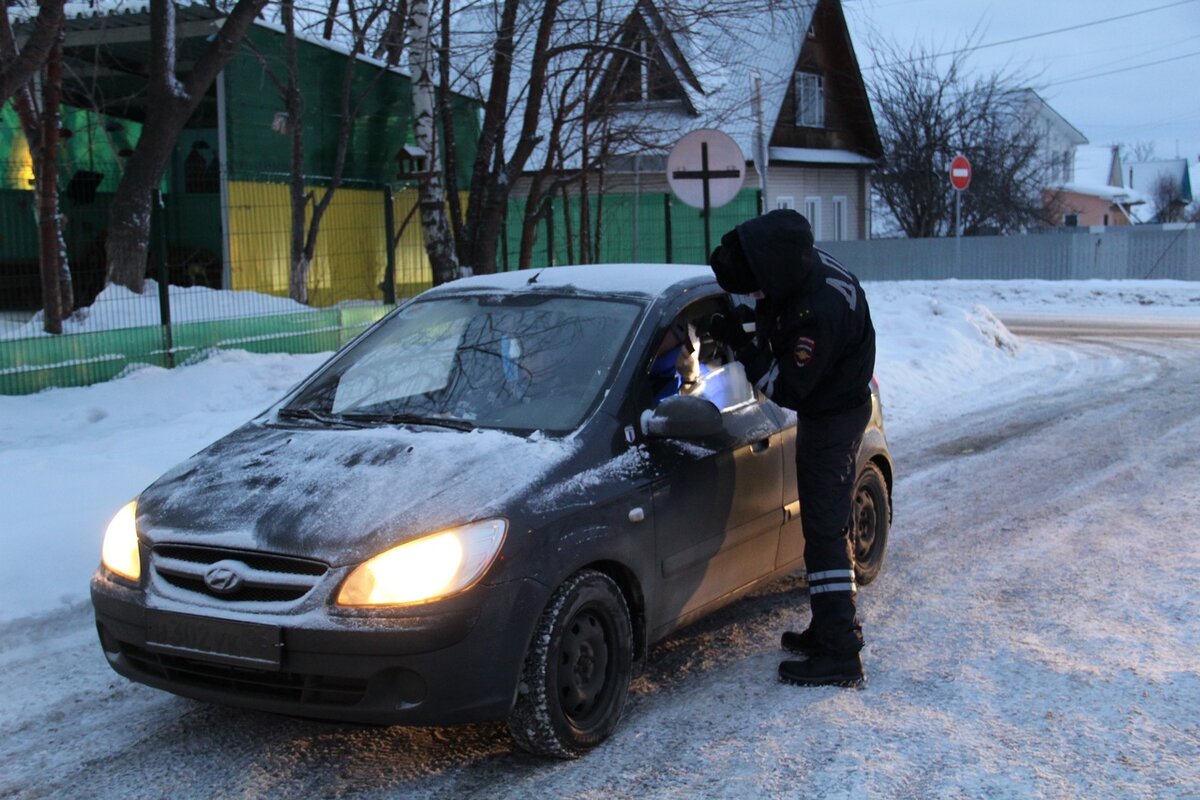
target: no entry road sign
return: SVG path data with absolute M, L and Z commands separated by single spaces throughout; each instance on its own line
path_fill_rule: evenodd
M 968 159 L 962 155 L 958 155 L 951 161 L 950 172 L 950 177 L 953 188 L 960 192 L 968 188 L 971 180 L 972 172 L 972 168 Z

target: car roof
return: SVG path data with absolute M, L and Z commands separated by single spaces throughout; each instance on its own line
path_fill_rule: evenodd
M 514 292 L 555 290 L 612 296 L 645 296 L 654 298 L 670 294 L 671 290 L 687 288 L 714 281 L 713 275 L 708 266 L 677 264 L 634 263 L 622 264 L 580 265 L 529 269 L 469 277 L 444 284 L 431 291 L 438 294 L 447 293 L 486 291 Z

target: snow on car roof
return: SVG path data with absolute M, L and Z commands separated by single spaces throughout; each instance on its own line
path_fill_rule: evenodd
M 552 267 L 506 272 L 460 279 L 443 285 L 438 290 L 473 290 L 496 289 L 503 291 L 522 291 L 532 288 L 572 288 L 580 291 L 603 294 L 626 295 L 633 294 L 658 296 L 680 283 L 714 278 L 709 267 L 697 265 L 634 263 Z

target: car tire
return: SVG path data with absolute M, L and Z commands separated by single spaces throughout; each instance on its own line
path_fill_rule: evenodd
M 633 638 L 629 612 L 623 593 L 610 577 L 593 569 L 575 573 L 556 590 L 538 623 L 525 661 L 516 700 L 506 724 L 518 747 L 536 755 L 575 759 L 607 738 L 616 726 L 625 705 L 632 668 Z
M 859 585 L 867 585 L 877 577 L 883 564 L 890 524 L 890 510 L 887 485 L 883 475 L 876 465 L 868 463 L 860 473 L 855 483 L 851 524 L 851 541 L 855 559 L 856 580 Z

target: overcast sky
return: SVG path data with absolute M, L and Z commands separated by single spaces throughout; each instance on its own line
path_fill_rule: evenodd
M 919 42 L 942 52 L 961 48 L 974 31 L 976 45 L 1026 37 L 1034 37 L 1002 46 L 981 48 L 968 55 L 970 65 L 984 71 L 1007 69 L 1019 73 L 1056 110 L 1096 145 L 1154 141 L 1157 158 L 1185 157 L 1194 164 L 1200 157 L 1200 0 L 1011 0 L 842 0 L 858 57 L 868 81 L 875 60 L 871 42 L 881 39 L 906 51 Z M 1126 18 L 1050 35 L 1035 35 L 1119 16 Z

